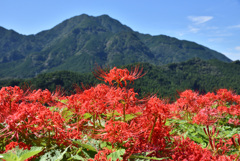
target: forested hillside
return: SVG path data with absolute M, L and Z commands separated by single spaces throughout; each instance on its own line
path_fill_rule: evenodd
M 163 66 L 155 66 L 148 63 L 133 64 L 121 67 L 131 69 L 131 67 L 138 65 L 143 68 L 143 73 L 147 72 L 145 76 L 135 81 L 134 85 L 130 85 L 137 91 L 142 95 L 154 94 L 155 93 L 162 97 L 171 97 L 171 99 L 175 99 L 177 92 L 183 91 L 186 89 L 192 89 L 200 92 L 205 93 L 209 91 L 214 91 L 220 88 L 225 88 L 233 90 L 237 93 L 240 93 L 240 88 L 239 84 L 240 76 L 240 62 L 236 61 L 231 63 L 225 63 L 217 60 L 205 61 L 198 59 L 192 59 L 185 62 L 179 63 L 175 63 Z M 56 86 L 61 86 L 64 91 L 68 94 L 74 89 L 76 84 L 82 87 L 83 84 L 87 89 L 89 86 L 93 86 L 100 83 L 93 75 L 92 73 L 78 73 L 67 71 L 62 71 L 58 72 L 48 73 L 41 74 L 34 78 L 27 79 L 2 80 L 0 83 L 1 86 L 12 86 L 16 85 L 23 86 L 27 84 L 33 89 L 39 89 L 37 88 L 46 89 L 53 91 L 56 89 Z

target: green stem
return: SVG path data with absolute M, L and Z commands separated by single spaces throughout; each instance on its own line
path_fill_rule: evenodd
M 152 133 L 153 135 L 154 128 L 156 124 L 157 118 L 157 116 L 155 116 L 155 118 L 153 126 L 151 130 L 151 132 L 148 139 L 148 142 L 150 142 L 152 138 Z
M 48 130 L 48 140 L 47 144 L 48 142 L 47 146 L 49 149 L 50 145 L 51 138 L 50 134 L 50 130 Z
M 240 155 L 238 154 L 235 160 L 233 161 L 237 161 Z
M 77 118 L 77 132 L 79 132 L 79 115 Z
M 94 131 L 95 133 L 95 129 L 96 119 L 96 114 L 94 114 L 93 117 L 93 125 Z
M 10 114 L 11 112 L 11 103 L 12 101 L 10 99 L 10 104 L 9 109 L 10 107 Z
M 114 117 L 115 107 L 115 102 L 114 105 L 113 112 L 112 115 L 112 119 Z
M 112 113 L 112 119 L 114 116 L 114 109 Z
M 124 123 L 125 121 L 125 103 L 123 109 Z

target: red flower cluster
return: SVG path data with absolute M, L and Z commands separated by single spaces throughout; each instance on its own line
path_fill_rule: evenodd
M 172 159 L 169 160 L 174 161 L 231 161 L 235 159 L 236 157 L 236 155 L 227 156 L 225 155 L 218 155 L 214 156 L 210 150 L 206 149 L 204 149 L 199 145 L 190 140 L 189 138 L 185 139 L 177 137 L 176 137 L 174 142 L 175 148 L 173 149 L 174 153 L 172 155 Z
M 1 88 L 0 93 L 0 123 L 4 122 L 5 119 L 10 115 L 14 114 L 19 108 L 19 104 L 21 103 L 24 96 L 24 92 L 19 87 L 15 86 L 16 87 L 5 87 Z
M 137 156 L 147 154 L 147 157 L 168 158 L 164 160 L 189 160 L 193 161 L 206 160 L 232 160 L 238 157 L 235 155 L 226 156 L 232 147 L 239 148 L 235 140 L 225 139 L 216 139 L 216 130 L 214 125 L 219 122 L 239 126 L 240 104 L 240 97 L 232 92 L 222 88 L 215 93 L 209 93 L 202 95 L 191 90 L 187 90 L 181 93 L 179 98 L 176 102 L 171 104 L 165 100 L 157 98 L 156 96 L 141 99 L 137 97 L 137 93 L 131 88 L 127 88 L 127 84 L 141 77 L 142 70 L 137 67 L 130 72 L 126 69 L 119 69 L 115 67 L 108 72 L 100 70 L 94 74 L 110 85 L 100 84 L 73 95 L 64 97 L 59 95 L 57 91 L 54 95 L 49 90 L 36 90 L 26 93 L 18 87 L 5 87 L 0 90 L 0 139 L 5 140 L 2 144 L 1 151 L 7 151 L 18 145 L 21 148 L 30 148 L 26 145 L 45 146 L 49 149 L 57 145 L 64 148 L 68 146 L 78 146 L 73 140 L 78 139 L 83 143 L 87 143 L 89 138 L 112 145 L 112 149 L 98 147 L 94 160 L 99 160 L 106 161 L 112 159 L 107 159 L 108 155 L 118 149 L 124 149 L 126 153 L 122 156 L 126 161 L 133 155 Z M 207 125 L 206 135 L 209 137 L 209 145 L 206 149 L 188 138 L 185 139 L 177 134 L 172 132 L 173 125 L 167 125 L 167 121 L 175 119 L 184 119 L 192 124 Z M 212 131 L 208 127 L 212 125 Z M 113 86 L 115 82 L 118 86 Z M 9 144 L 10 140 L 14 141 Z
M 97 151 L 99 152 L 95 155 L 94 160 L 92 159 L 88 159 L 88 161 L 108 161 L 112 161 L 112 158 L 107 159 L 107 155 L 109 155 L 112 151 L 113 153 L 113 150 L 105 149 L 99 151 Z M 119 159 L 115 160 L 118 161 L 119 161 Z
M 125 84 L 125 86 L 127 85 L 127 81 L 130 81 L 130 83 L 139 78 L 140 78 L 146 74 L 145 72 L 142 76 L 141 74 L 143 70 L 143 68 L 142 67 L 139 71 L 139 66 L 138 66 L 134 68 L 134 70 L 132 69 L 130 73 L 128 69 L 119 69 L 115 67 L 112 69 L 111 69 L 109 73 L 105 72 L 103 69 L 99 69 L 94 73 L 97 78 L 106 82 L 107 84 L 107 82 L 111 85 L 113 85 L 113 83 L 117 83 L 117 85 L 123 87 L 122 80 Z
M 7 146 L 6 144 L 5 150 L 6 152 L 10 150 L 11 150 L 17 146 L 21 149 L 26 149 L 30 150 L 31 146 L 24 144 L 26 143 L 21 142 L 17 143 L 19 142 L 10 142 Z
M 219 120 L 224 119 L 227 115 L 236 116 L 240 116 L 240 104 L 239 106 L 240 101 L 240 97 L 232 92 L 225 89 L 221 89 L 216 92 L 216 94 L 212 93 L 208 93 L 204 95 L 198 95 L 200 94 L 191 90 L 187 90 L 181 93 L 179 98 L 176 102 L 175 106 L 177 111 L 179 111 L 179 118 L 186 118 L 194 123 L 205 125 L 212 125 L 218 121 Z M 228 122 L 231 123 L 238 124 L 238 119 L 230 118 Z
M 25 93 L 20 88 L 15 86 L 16 87 L 5 87 L 1 89 L 0 93 L 1 97 L 0 101 L 1 103 L 0 109 L 1 122 L 4 126 L 4 128 L 0 129 L 0 138 L 8 138 L 9 140 L 13 139 L 17 141 L 23 141 L 31 145 L 35 139 L 42 139 L 47 138 L 52 139 L 59 143 L 65 142 L 66 134 L 66 130 L 64 120 L 58 112 L 51 111 L 46 105 L 52 105 L 56 104 L 55 96 L 51 94 L 48 90 L 41 90 Z

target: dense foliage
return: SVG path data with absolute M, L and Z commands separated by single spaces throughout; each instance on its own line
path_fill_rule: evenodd
M 201 93 L 213 92 L 221 88 L 225 88 L 230 89 L 234 91 L 238 94 L 240 94 L 240 88 L 239 84 L 240 76 L 240 65 L 239 60 L 231 63 L 226 63 L 219 61 L 215 60 L 209 61 L 205 61 L 198 59 L 193 59 L 186 62 L 171 64 L 164 66 L 155 66 L 150 64 L 144 63 L 138 65 L 143 66 L 145 72 L 147 72 L 145 76 L 139 80 L 136 80 L 134 84 L 130 86 L 141 96 L 153 93 L 157 93 L 159 97 L 164 97 L 171 98 L 171 100 L 175 100 L 178 95 L 177 91 L 181 92 L 187 89 L 197 90 Z M 0 87 L 9 86 L 22 86 L 29 85 L 33 89 L 47 89 L 51 91 L 51 92 L 55 91 L 57 86 L 61 86 L 62 90 L 64 90 L 68 95 L 73 93 L 75 89 L 75 85 L 82 86 L 82 84 L 87 87 L 95 85 L 101 83 L 101 81 L 95 79 L 92 73 L 87 73 L 83 74 L 66 71 L 57 72 L 41 74 L 34 78 L 26 80 L 17 79 L 11 80 L 4 80 L 0 81 Z M 124 66 L 130 70 L 132 65 Z
M 76 94 L 68 96 L 62 95 L 59 90 L 52 93 L 48 90 L 38 90 L 22 89 L 17 86 L 13 87 L 3 87 L 0 91 L 0 158 L 7 160 L 14 160 L 18 161 L 29 160 L 90 160 L 114 161 L 121 160 L 155 160 L 178 161 L 187 160 L 196 161 L 223 160 L 227 161 L 238 160 L 240 153 L 239 148 L 240 144 L 240 123 L 239 116 L 240 96 L 229 90 L 225 89 L 220 89 L 213 93 L 200 94 L 191 90 L 186 90 L 180 93 L 179 97 L 175 102 L 170 103 L 165 99 L 161 99 L 154 95 L 142 98 L 137 97 L 138 93 L 134 92 L 134 89 L 128 87 L 136 80 L 147 75 L 143 70 L 137 66 L 130 71 L 127 69 L 120 69 L 115 67 L 109 71 L 104 70 L 100 68 L 93 73 L 98 79 L 103 81 L 109 85 L 99 84 L 84 90 L 77 90 Z
M 78 72 L 90 72 L 95 63 L 102 65 L 109 65 L 116 66 L 139 62 L 145 62 L 158 65 L 185 61 L 195 57 L 205 60 L 216 59 L 226 62 L 231 62 L 231 60 L 222 54 L 190 41 L 183 41 L 167 36 L 162 35 L 156 36 L 147 35 L 138 33 L 126 26 L 106 15 L 95 17 L 84 15 L 80 15 L 66 20 L 49 30 L 43 31 L 35 35 L 22 35 L 12 30 L 8 30 L 0 27 L 0 78 L 28 78 L 33 77 L 40 73 L 47 72 L 52 72 L 62 70 L 66 70 Z

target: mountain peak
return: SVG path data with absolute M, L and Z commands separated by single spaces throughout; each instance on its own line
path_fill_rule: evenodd
M 0 77 L 33 77 L 38 73 L 62 70 L 68 70 L 82 72 L 87 72 L 91 70 L 96 63 L 100 65 L 108 65 L 112 66 L 117 65 L 125 65 L 130 63 L 145 62 L 157 65 L 180 62 L 196 57 L 203 59 L 203 60 L 216 59 L 227 62 L 231 62 L 232 61 L 222 54 L 195 43 L 188 41 L 183 41 L 164 35 L 153 36 L 136 32 L 127 26 L 107 15 L 102 15 L 95 17 L 84 14 L 67 19 L 51 29 L 43 31 L 35 35 L 31 35 L 27 36 L 18 34 L 7 30 L 0 28 L 0 35 L 5 35 L 0 37 Z
M 95 17 L 94 16 L 90 16 L 86 14 L 80 14 L 82 15 L 75 16 L 66 20 L 65 20 L 51 29 L 49 30 L 43 31 L 37 34 L 40 35 L 41 35 L 49 37 L 51 39 L 52 36 L 47 36 L 50 31 L 51 34 L 49 35 L 54 35 L 54 37 L 57 37 L 59 35 L 64 35 L 68 33 L 73 31 L 75 29 L 86 30 L 91 28 L 92 29 L 101 28 L 102 30 L 106 30 L 107 32 L 111 32 L 116 33 L 124 31 L 128 32 L 132 32 L 132 29 L 122 24 L 117 20 L 114 19 L 107 15 L 103 15 Z

